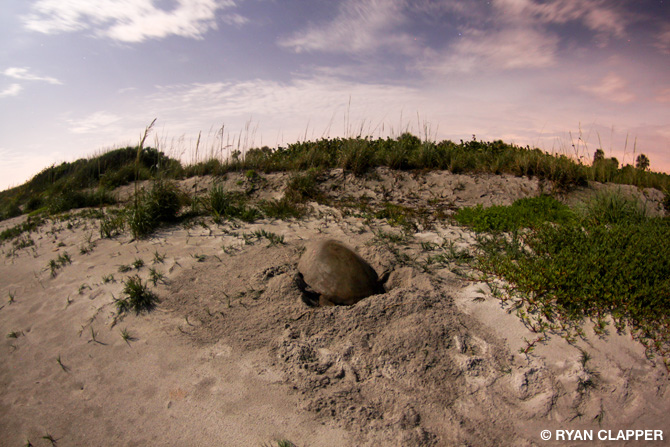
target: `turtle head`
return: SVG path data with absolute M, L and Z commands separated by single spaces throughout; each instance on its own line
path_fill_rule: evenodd
M 301 292 L 301 296 L 302 300 L 307 306 L 314 307 L 319 307 L 320 295 L 309 288 L 309 287 L 304 280 L 302 273 L 297 272 L 294 278 L 295 283 L 298 288 Z

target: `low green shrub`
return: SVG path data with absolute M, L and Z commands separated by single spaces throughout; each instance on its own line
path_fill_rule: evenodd
M 99 189 L 95 191 L 88 191 L 69 189 L 61 191 L 56 191 L 50 194 L 47 200 L 47 209 L 50 214 L 56 214 L 79 208 L 107 205 L 116 203 L 116 199 L 106 189 Z
M 492 206 L 484 209 L 481 205 L 459 209 L 453 216 L 454 220 L 460 224 L 468 226 L 479 232 L 485 231 L 504 232 L 514 231 L 521 228 L 534 227 L 545 222 L 567 223 L 576 219 L 576 214 L 567 206 L 550 196 L 542 195 L 538 197 L 521 199 L 516 201 L 510 206 Z
M 611 316 L 618 331 L 627 328 L 649 349 L 649 355 L 660 354 L 666 361 L 670 360 L 670 275 L 670 218 L 648 218 L 634 200 L 610 194 L 597 197 L 577 213 L 568 212 L 545 197 L 540 204 L 529 201 L 521 207 L 518 202 L 508 207 L 501 207 L 488 214 L 482 210 L 468 211 L 459 220 L 491 234 L 478 237 L 478 255 L 472 265 L 481 271 L 503 278 L 509 283 L 508 296 L 526 305 L 519 315 L 536 331 L 563 331 L 567 328 L 578 328 L 583 320 L 589 318 L 596 322 L 595 331 L 600 334 L 606 333 L 606 316 Z M 529 231 L 515 232 L 520 227 L 529 227 Z M 535 211 L 538 216 L 530 218 L 528 213 Z M 499 231 L 512 231 L 511 235 Z
M 17 200 L 12 200 L 0 207 L 0 220 L 3 220 L 11 218 L 16 217 L 22 214 L 22 211 Z

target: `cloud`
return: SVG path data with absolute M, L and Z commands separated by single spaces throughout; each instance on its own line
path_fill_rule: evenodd
M 493 4 L 501 13 L 510 14 L 517 20 L 530 21 L 538 21 L 548 24 L 562 24 L 572 21 L 579 21 L 590 30 L 622 37 L 625 35 L 626 26 L 629 22 L 624 13 L 613 6 L 613 2 L 608 2 L 604 0 L 558 0 L 539 2 L 532 0 L 494 0 Z
M 430 70 L 442 73 L 459 72 L 468 72 L 480 69 L 486 70 L 499 69 L 541 68 L 550 66 L 555 63 L 555 55 L 558 45 L 558 38 L 531 28 L 508 28 L 499 31 L 489 32 L 478 30 L 471 30 L 464 33 L 463 38 L 451 46 L 445 54 L 429 56 L 431 60 L 438 59 L 439 63 L 427 61 L 422 65 Z
M 667 55 L 670 55 L 670 25 L 664 25 L 662 29 L 656 38 L 655 46 L 658 50 Z
M 422 3 L 423 11 L 446 15 L 458 23 L 459 37 L 451 40 L 443 49 L 428 49 L 418 67 L 442 74 L 457 72 L 470 72 L 476 70 L 506 70 L 526 68 L 543 68 L 555 65 L 561 48 L 561 36 L 550 27 L 576 21 L 598 35 L 600 41 L 605 41 L 611 36 L 623 37 L 629 22 L 622 12 L 603 0 L 492 0 L 486 9 L 481 3 L 476 9 L 477 14 L 473 14 L 461 0 Z
M 659 91 L 658 92 L 655 99 L 659 102 L 664 103 L 670 103 L 670 88 L 666 88 Z
M 118 122 L 122 119 L 120 116 L 103 111 L 99 111 L 81 119 L 72 119 L 66 120 L 71 127 L 69 129 L 71 132 L 80 134 L 85 133 L 97 132 L 103 129 L 105 129 Z
M 5 76 L 10 77 L 15 79 L 33 81 L 42 81 L 46 82 L 50 84 L 58 85 L 62 84 L 59 80 L 52 77 L 43 77 L 31 74 L 28 68 L 11 67 L 6 69 L 2 72 Z
M 11 84 L 10 86 L 0 92 L 0 98 L 6 97 L 17 96 L 22 90 L 22 89 L 21 85 L 17 84 Z
M 635 95 L 627 89 L 628 83 L 625 79 L 614 73 L 610 73 L 603 78 L 596 84 L 581 86 L 580 89 L 602 99 L 620 103 L 629 103 L 635 99 Z
M 31 13 L 23 17 L 24 24 L 28 29 L 47 34 L 51 34 L 92 29 L 97 35 L 124 42 L 141 42 L 148 39 L 158 39 L 173 35 L 201 40 L 205 33 L 217 27 L 217 14 L 219 10 L 231 8 L 236 5 L 234 0 L 177 0 L 175 7 L 169 11 L 155 6 L 156 0 L 98 0 L 94 1 L 82 0 L 40 0 L 33 5 Z M 220 17 L 226 23 L 243 24 L 246 19 L 239 15 L 233 14 Z
M 305 30 L 296 32 L 291 36 L 279 40 L 279 45 L 292 49 L 297 53 L 319 51 L 334 53 L 345 53 L 362 54 L 369 53 L 383 47 L 391 47 L 402 53 L 412 52 L 415 47 L 413 37 L 397 30 L 405 21 L 403 10 L 405 2 L 400 0 L 347 0 L 340 5 L 337 16 L 330 23 L 312 24 Z

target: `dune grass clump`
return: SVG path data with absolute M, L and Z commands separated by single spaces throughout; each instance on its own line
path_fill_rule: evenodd
M 254 232 L 253 235 L 259 239 L 266 238 L 269 242 L 268 246 L 281 245 L 285 245 L 284 235 L 279 235 L 275 233 L 266 231 L 263 228 Z
M 72 263 L 70 255 L 66 252 L 63 253 L 58 255 L 58 257 L 49 261 L 47 267 L 50 271 L 51 278 L 57 277 L 58 271 L 67 265 Z
M 105 212 L 107 213 L 103 213 L 100 219 L 100 234 L 101 238 L 106 238 L 110 239 L 122 234 L 125 228 L 125 219 L 123 214 L 119 212 L 113 213 Z
M 256 208 L 249 205 L 247 197 L 242 193 L 231 191 L 226 191 L 222 186 L 217 184 L 212 187 L 207 195 L 202 200 L 202 204 L 205 210 L 218 222 L 227 219 L 238 219 L 247 222 L 253 222 L 261 217 L 260 211 Z
M 258 203 L 261 211 L 266 217 L 283 220 L 291 218 L 299 218 L 305 215 L 306 209 L 304 205 L 295 202 L 285 197 L 279 199 L 265 200 Z
M 143 189 L 136 192 L 131 202 L 125 207 L 125 220 L 134 238 L 137 239 L 143 238 L 151 234 L 163 223 L 172 222 L 176 221 L 177 217 L 182 205 L 182 196 L 179 190 L 173 183 L 163 180 L 157 180 L 152 185 L 151 189 L 147 191 Z
M 582 209 L 583 214 L 588 223 L 596 225 L 603 224 L 614 224 L 623 223 L 638 224 L 646 221 L 648 216 L 644 205 L 632 197 L 625 196 L 619 191 L 601 191 L 594 196 Z
M 129 329 L 125 328 L 120 331 L 121 338 L 130 346 L 130 342 L 132 341 L 136 341 L 138 339 L 132 335 L 128 330 Z
M 124 297 L 116 301 L 117 310 L 119 314 L 133 310 L 137 315 L 143 311 L 151 311 L 159 301 L 157 296 L 149 289 L 147 284 L 142 282 L 141 278 L 137 274 L 125 279 L 123 291 Z
M 320 172 L 315 169 L 309 169 L 305 174 L 295 174 L 291 176 L 287 183 L 285 190 L 285 196 L 286 200 L 296 203 L 303 203 L 309 201 L 319 201 L 323 199 L 323 194 L 320 190 L 318 185 Z
M 607 333 L 607 318 L 611 317 L 618 332 L 626 328 L 646 346 L 649 355 L 658 354 L 667 362 L 670 358 L 670 275 L 670 218 L 647 218 L 639 205 L 625 198 L 607 195 L 589 202 L 577 213 L 570 213 L 553 206 L 540 211 L 530 221 L 525 213 L 513 210 L 527 208 L 513 205 L 499 209 L 489 215 L 498 219 L 473 219 L 472 227 L 489 233 L 478 238 L 479 254 L 472 265 L 483 272 L 503 278 L 510 284 L 507 299 L 513 299 L 527 306 L 521 316 L 528 325 L 538 332 L 555 331 L 560 333 L 567 328 L 578 328 L 582 321 L 589 318 L 595 322 L 595 331 L 601 335 Z
M 36 229 L 45 222 L 44 218 L 40 216 L 29 216 L 25 222 L 16 225 L 6 229 L 0 232 L 0 243 L 10 239 L 12 239 L 22 235 L 25 233 L 30 233 Z

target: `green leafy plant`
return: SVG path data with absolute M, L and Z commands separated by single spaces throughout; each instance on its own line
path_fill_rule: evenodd
M 526 309 L 524 316 L 526 325 L 542 332 L 549 330 L 562 333 L 569 342 L 581 334 L 580 324 L 587 318 L 599 322 L 594 327 L 597 334 L 604 335 L 603 317 L 610 314 L 618 331 L 628 326 L 632 333 L 647 349 L 648 353 L 658 353 L 664 358 L 670 358 L 670 277 L 664 273 L 670 270 L 670 221 L 666 219 L 649 219 L 636 212 L 622 212 L 603 213 L 597 206 L 595 214 L 587 208 L 581 218 L 571 217 L 559 223 L 537 223 L 528 231 L 508 235 L 495 233 L 478 239 L 478 254 L 472 264 L 481 271 L 501 277 L 510 283 L 509 295 Z M 519 223 L 515 222 L 509 228 L 516 228 Z M 494 225 L 488 228 L 500 228 Z
M 323 194 L 320 190 L 318 185 L 319 171 L 315 169 L 310 169 L 304 174 L 293 174 L 288 181 L 285 189 L 284 196 L 288 201 L 296 203 L 303 203 L 307 201 L 318 201 L 323 199 Z
M 546 222 L 567 223 L 576 219 L 576 214 L 568 207 L 550 196 L 544 195 L 537 197 L 517 200 L 510 206 L 492 206 L 484 209 L 481 205 L 474 207 L 468 207 L 458 210 L 454 216 L 454 220 L 460 224 L 470 226 L 476 231 L 492 231 L 505 232 L 514 231 L 522 228 L 535 227 Z
M 49 261 L 47 267 L 50 271 L 50 274 L 53 279 L 58 273 L 58 271 L 66 265 L 72 262 L 71 258 L 67 252 L 58 255 L 58 257 Z

